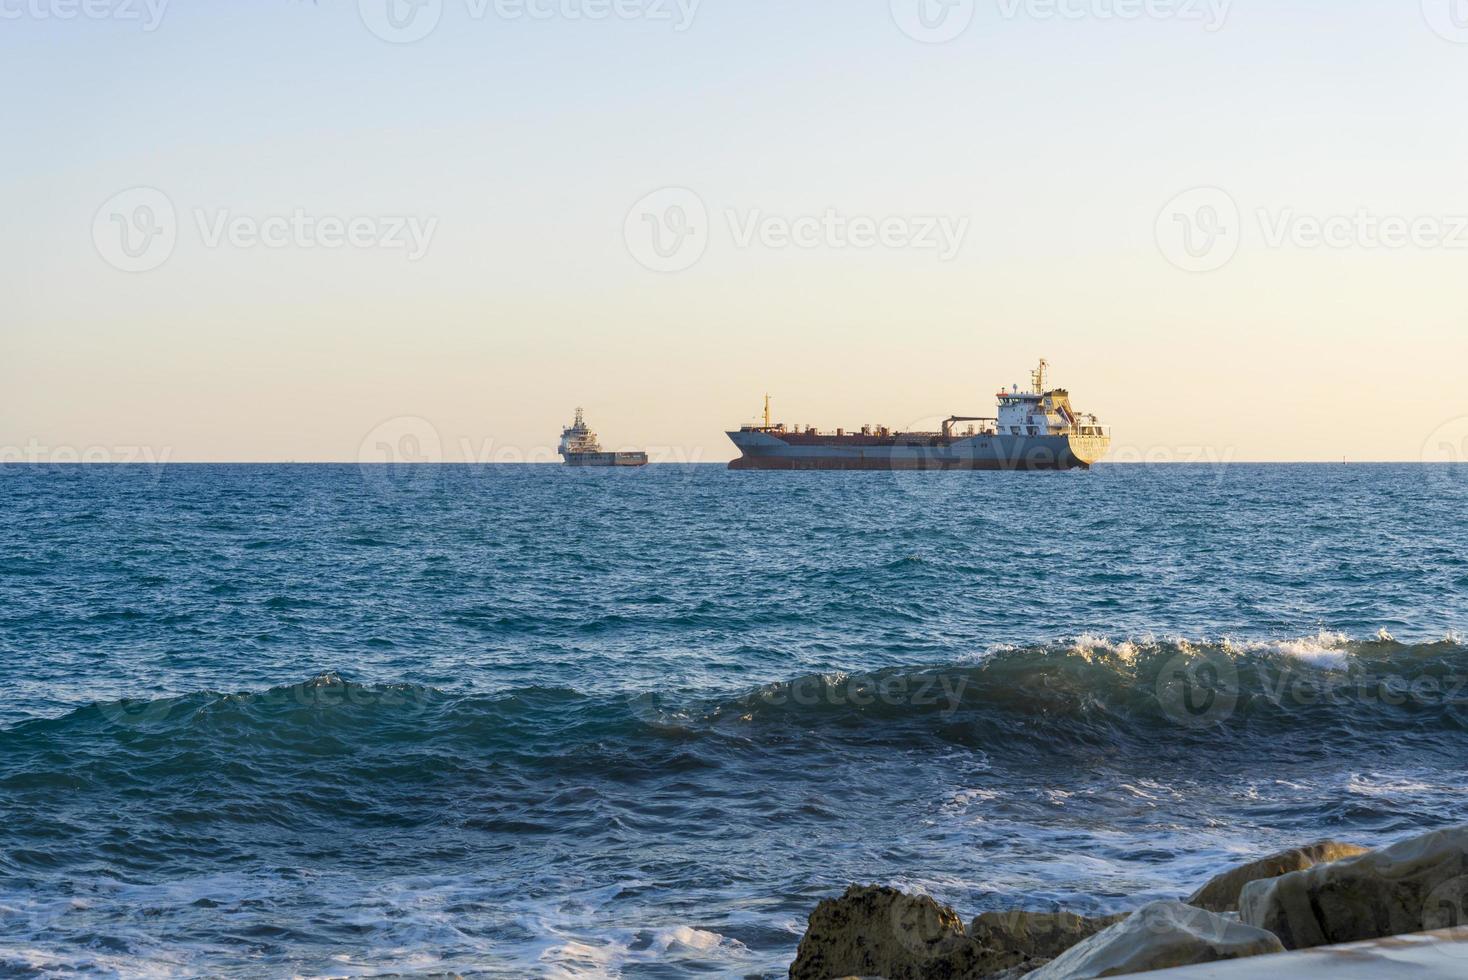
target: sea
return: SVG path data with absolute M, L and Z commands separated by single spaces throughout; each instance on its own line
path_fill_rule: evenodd
M 1109 465 L 1072 473 L 758 473 L 695 465 L 604 471 L 533 466 L 0 466 L 0 976 L 652 978 L 784 976 L 815 903 L 860 882 L 930 894 L 964 915 L 1010 908 L 1108 913 L 1187 893 L 1228 864 L 1326 836 L 1371 845 L 1468 820 L 1468 466 Z

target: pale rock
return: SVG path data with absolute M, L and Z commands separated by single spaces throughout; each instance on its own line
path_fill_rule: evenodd
M 1110 977 L 1281 952 L 1284 948 L 1273 934 L 1208 911 L 1177 902 L 1159 901 L 1142 907 L 1124 920 L 1079 943 L 1053 961 L 1026 976 L 1025 980 L 1083 980 L 1087 978 Z
M 1367 848 L 1331 840 L 1325 840 L 1298 848 L 1283 851 L 1233 869 L 1216 876 L 1186 900 L 1186 904 L 1215 912 L 1238 911 L 1241 890 L 1250 882 L 1271 878 L 1367 853 Z
M 1288 949 L 1299 949 L 1441 929 L 1463 924 L 1468 897 L 1468 825 L 1407 839 L 1384 849 L 1245 886 L 1239 906 L 1242 921 L 1277 934 Z

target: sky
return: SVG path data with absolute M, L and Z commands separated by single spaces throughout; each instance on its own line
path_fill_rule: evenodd
M 824 427 L 933 428 L 947 414 L 991 415 L 997 388 L 1025 382 L 1040 356 L 1079 406 L 1111 425 L 1119 462 L 1460 459 L 1468 441 L 1468 6 L 1465 0 L 556 0 L 179 0 L 0 0 L 0 206 L 0 459 L 168 459 L 174 461 L 547 460 L 578 405 L 609 448 L 647 448 L 657 460 L 719 462 L 735 454 L 723 432 L 756 417 L 768 392 L 779 420 Z

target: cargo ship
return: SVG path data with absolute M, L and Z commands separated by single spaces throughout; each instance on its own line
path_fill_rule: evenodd
M 558 451 L 567 466 L 590 467 L 640 467 L 648 465 L 649 459 L 645 452 L 604 452 L 597 437 L 585 423 L 583 409 L 578 407 L 575 413 L 575 419 L 572 425 L 564 429 Z
M 729 464 L 731 469 L 818 470 L 1042 470 L 1087 469 L 1104 457 L 1110 446 L 1110 430 L 1093 416 L 1074 410 L 1067 390 L 1047 387 L 1048 362 L 1042 360 L 1031 376 L 1031 391 L 1020 391 L 1018 385 L 998 392 L 995 417 L 952 416 L 942 422 L 940 431 L 893 432 L 884 426 L 863 426 L 857 433 L 839 429 L 833 433 L 772 423 L 768 395 L 762 424 L 750 424 L 727 434 L 742 455 Z M 967 426 L 963 432 L 954 431 L 959 424 Z

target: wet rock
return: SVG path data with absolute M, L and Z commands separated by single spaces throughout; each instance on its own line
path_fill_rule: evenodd
M 1388 848 L 1330 864 L 1323 864 L 1267 881 L 1255 881 L 1244 887 L 1239 907 L 1243 921 L 1276 933 L 1288 948 L 1298 949 L 1420 932 L 1464 924 L 1465 905 L 1468 901 L 1468 825 L 1404 840 Z
M 1186 904 L 1215 912 L 1238 911 L 1239 897 L 1245 885 L 1253 881 L 1275 878 L 1289 873 L 1367 853 L 1367 848 L 1331 840 L 1325 840 L 1302 847 L 1280 852 L 1233 869 L 1215 877 L 1186 900 Z
M 841 898 L 822 901 L 810 916 L 807 930 L 789 972 L 790 980 L 828 980 L 853 976 L 881 977 L 885 980 L 978 980 L 997 971 L 990 952 L 969 937 L 955 911 L 925 896 L 910 896 L 891 888 L 852 886 Z
M 1116 976 L 1272 953 L 1283 952 L 1283 947 L 1275 935 L 1217 914 L 1177 902 L 1162 901 L 1146 905 L 1120 923 L 1107 928 L 1075 946 L 1045 966 L 1027 975 L 1025 980 L 1083 980 L 1089 978 Z
M 1104 929 L 1123 921 L 1128 916 L 1086 917 L 1067 912 L 1049 913 L 1007 911 L 980 914 L 970 925 L 969 935 L 981 945 L 993 951 L 1001 958 L 1013 956 L 1016 963 L 1030 963 L 1032 969 L 1060 955 L 1071 947 Z

